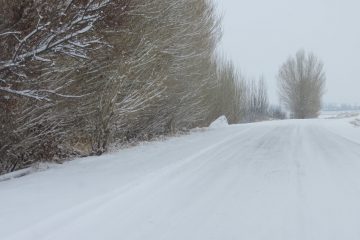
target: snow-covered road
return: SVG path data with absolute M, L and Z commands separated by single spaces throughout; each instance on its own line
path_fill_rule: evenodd
M 136 240 L 285 240 L 360 240 L 360 129 L 352 127 L 346 120 L 316 120 L 267 122 L 234 126 L 193 133 L 187 136 L 172 138 L 164 142 L 157 142 L 98 157 L 77 160 L 17 179 L 0 182 L 0 240 L 7 240 Z

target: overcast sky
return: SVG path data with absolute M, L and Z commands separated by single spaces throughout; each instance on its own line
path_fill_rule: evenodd
M 326 102 L 351 103 L 360 103 L 360 0 L 234 0 L 216 0 L 223 17 L 223 34 L 222 47 L 226 55 L 233 60 L 238 69 L 247 76 L 258 76 L 263 74 L 267 81 L 269 89 L 270 100 L 274 103 L 278 102 L 276 86 L 276 75 L 281 64 L 291 55 L 301 48 L 314 53 L 324 61 L 327 78 L 327 90 L 324 100 Z

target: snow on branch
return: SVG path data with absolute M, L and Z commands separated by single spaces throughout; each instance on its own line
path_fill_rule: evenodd
M 21 34 L 21 32 L 13 31 L 9 31 L 11 32 L 6 32 L 0 33 L 0 37 L 3 36 L 12 35 Z
M 37 95 L 38 91 L 27 90 L 23 91 L 12 89 L 11 81 L 18 78 L 18 72 L 26 73 L 32 61 L 41 64 L 51 64 L 54 66 L 59 55 L 70 56 L 76 59 L 89 59 L 88 55 L 89 51 L 96 50 L 103 46 L 108 46 L 94 30 L 95 24 L 104 17 L 104 8 L 108 7 L 113 0 L 88 0 L 82 1 L 69 0 L 65 1 L 54 1 L 52 5 L 46 1 L 41 1 L 37 5 L 34 3 L 22 18 L 24 18 L 24 24 L 8 29 L 0 30 L 0 37 L 13 35 L 17 40 L 0 43 L 0 48 L 7 49 L 5 54 L 0 54 L 0 76 L 5 82 L 0 82 L 1 90 L 17 95 L 35 98 L 41 100 L 47 99 Z M 29 78 L 25 76 L 25 80 Z M 2 83 L 9 83 L 7 85 Z
M 0 87 L 0 91 L 11 94 L 23 97 L 26 97 L 31 98 L 37 100 L 41 100 L 50 101 L 48 97 L 44 96 L 40 96 L 36 91 L 30 90 L 16 90 L 12 89 L 9 87 Z
M 87 96 L 86 94 L 84 95 L 72 95 L 62 94 L 57 92 L 53 90 L 43 90 L 45 89 L 39 90 L 15 90 L 8 87 L 0 87 L 0 93 L 1 91 L 3 92 L 20 96 L 25 97 L 31 98 L 36 100 L 40 100 L 51 101 L 51 98 L 50 100 L 49 95 L 53 95 L 64 98 L 81 98 Z

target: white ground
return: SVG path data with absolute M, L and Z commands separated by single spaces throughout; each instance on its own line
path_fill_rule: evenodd
M 0 240 L 135 240 L 277 240 L 360 240 L 360 129 L 349 124 L 349 119 L 322 119 L 318 120 L 268 122 L 218 128 L 171 139 L 165 142 L 152 143 L 99 157 L 88 158 L 74 161 L 23 177 L 0 182 Z

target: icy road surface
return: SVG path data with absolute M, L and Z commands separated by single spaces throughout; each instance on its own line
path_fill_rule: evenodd
M 250 124 L 214 129 L 185 136 L 173 138 L 164 142 L 156 142 L 99 157 L 77 160 L 20 178 L 0 182 L 0 240 L 7 240 L 199 240 L 360 240 L 360 129 L 352 126 L 345 120 L 329 120 L 289 121 Z

